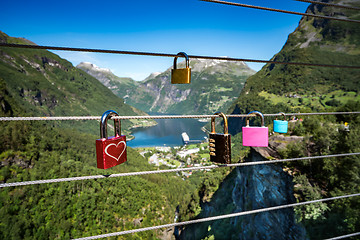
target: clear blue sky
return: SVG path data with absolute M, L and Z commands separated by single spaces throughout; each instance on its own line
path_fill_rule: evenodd
M 1 0 L 0 19 L 0 30 L 11 36 L 18 37 L 24 37 L 40 45 L 92 48 L 170 53 L 175 53 L 183 51 L 191 55 L 226 56 L 240 58 L 269 59 L 280 50 L 286 41 L 288 34 L 294 31 L 297 26 L 301 16 L 292 15 L 218 4 L 193 0 L 167 0 L 97 1 L 66 0 L 58 1 Z M 92 62 L 100 67 L 111 69 L 115 74 L 121 77 L 131 77 L 137 80 L 142 80 L 152 72 L 162 72 L 172 65 L 172 58 L 71 52 L 53 51 L 57 54 L 76 65 L 82 61 Z M 308 4 L 291 0 L 232 0 L 236 2 L 301 12 L 305 12 Z M 261 70 L 262 64 L 247 63 L 254 70 Z

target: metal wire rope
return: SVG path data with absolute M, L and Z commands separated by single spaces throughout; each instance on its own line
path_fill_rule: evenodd
M 61 120 L 59 121 L 70 120 L 100 120 L 102 116 L 63 116 L 59 117 L 0 117 L 0 122 L 3 121 L 54 121 Z M 198 118 L 206 118 L 221 117 L 216 115 L 159 115 L 153 116 L 148 115 L 144 116 L 115 116 L 111 119 L 119 119 L 123 120 L 136 119 L 175 119 Z M 285 116 L 302 116 L 323 115 L 341 115 L 356 114 L 360 114 L 360 112 L 319 112 L 317 113 L 285 113 Z M 233 117 L 238 118 L 251 116 L 253 115 L 241 114 L 229 114 L 225 117 L 231 118 Z M 262 114 L 266 117 L 270 117 L 283 116 L 282 114 L 277 113 L 275 114 Z
M 284 162 L 296 161 L 303 160 L 313 160 L 318 159 L 338 157 L 353 156 L 360 155 L 360 151 L 355 153 L 349 153 L 328 155 L 307 157 L 275 160 L 264 161 L 250 162 L 239 163 L 229 164 L 224 164 L 205 166 L 197 167 L 181 168 L 161 170 L 146 171 L 138 172 L 132 172 L 115 174 L 105 175 L 97 175 L 77 177 L 63 178 L 52 179 L 29 181 L 20 182 L 4 183 L 0 184 L 0 188 L 20 186 L 33 185 L 51 183 L 66 182 L 84 180 L 119 177 L 134 176 L 153 174 L 169 173 L 174 172 L 189 171 L 207 169 L 212 169 L 224 167 L 239 167 L 269 164 Z
M 324 240 L 335 240 L 347 238 L 360 235 L 360 232 L 356 232 L 358 233 L 354 233 L 341 236 L 330 238 Z
M 66 51 L 88 52 L 105 53 L 119 54 L 136 55 L 150 56 L 171 57 L 176 57 L 178 54 L 157 53 L 151 52 L 127 51 L 115 50 L 93 49 L 85 48 L 63 47 L 31 45 L 15 44 L 5 43 L 0 43 L 0 47 L 26 48 L 33 49 L 61 50 Z M 318 67 L 344 68 L 353 69 L 360 69 L 360 66 L 343 65 L 321 64 L 314 63 L 294 62 L 285 62 L 266 60 L 248 59 L 240 58 L 218 57 L 208 56 L 188 55 L 189 58 L 204 59 L 208 59 L 230 61 L 252 62 L 259 63 L 281 64 L 288 65 L 313 66 Z
M 299 15 L 310 17 L 321 18 L 325 19 L 341 21 L 348 22 L 356 23 L 360 23 L 360 21 L 358 20 L 346 19 L 338 18 L 327 16 L 318 15 L 305 13 L 290 11 L 278 9 L 257 6 L 245 4 L 230 2 L 218 0 L 200 0 L 200 1 L 216 3 L 228 5 L 243 7 L 269 11 L 284 13 L 290 14 Z
M 222 219 L 242 216 L 259 213 L 277 210 L 287 208 L 305 205 L 314 203 L 330 201 L 347 198 L 360 196 L 360 193 L 346 195 L 334 197 L 303 202 L 283 205 L 265 208 L 241 212 L 222 215 L 211 217 L 198 219 L 187 221 L 181 222 L 162 225 L 130 230 L 111 233 L 81 238 L 73 239 L 76 240 L 86 240 L 103 238 L 123 235 L 140 232 L 159 229 L 162 228 L 167 228 L 192 224 L 218 220 Z
M 359 155 L 360 153 L 354 153 L 350 154 L 343 154 L 300 158 L 277 160 L 236 164 L 216 165 L 204 167 L 200 167 L 154 171 L 141 172 L 106 175 L 102 175 L 81 177 L 56 179 L 13 183 L 9 183 L 1 184 L 0 187 L 19 186 L 46 183 L 81 180 L 90 179 L 138 175 L 168 172 L 196 170 L 223 167 L 248 166 L 253 165 L 266 164 L 278 162 L 292 161 L 310 159 L 316 159 L 328 157 L 339 157 L 344 156 Z M 330 198 L 272 207 L 231 214 L 223 215 L 177 223 L 169 224 L 158 226 L 119 232 L 82 238 L 79 239 L 94 239 L 115 236 L 169 227 L 186 225 L 196 223 L 246 215 L 281 209 L 314 203 L 359 196 L 360 194 L 354 194 Z M 93 49 L 69 48 L 44 46 L 9 44 L 0 43 L 0 46 L 11 47 L 60 50 L 96 52 L 126 54 L 156 56 L 175 57 L 175 54 L 168 54 L 141 52 L 107 50 Z M 214 59 L 232 61 L 258 62 L 265 63 L 287 64 L 328 67 L 351 68 L 360 68 L 359 66 L 350 66 L 336 65 L 301 63 L 294 63 L 246 59 L 241 59 L 217 57 L 195 56 L 188 56 L 192 58 Z M 209 0 L 201 0 L 203 1 L 219 3 L 246 7 L 292 14 L 335 20 L 360 23 L 360 21 L 348 19 L 342 19 L 324 16 L 287 11 L 283 10 L 266 8 L 256 6 L 219 1 Z M 89 117 L 73 117 L 41 117 L 5 118 L 0 118 L 0 121 L 25 120 L 98 120 L 102 117 L 87 116 Z M 212 115 L 190 116 L 135 116 L 117 117 L 121 119 L 148 118 L 156 119 L 165 118 L 209 118 L 214 116 Z M 360 233 L 356 233 L 338 237 L 331 239 L 341 239 L 345 237 L 349 237 L 359 235 Z M 234 116 L 228 115 L 228 117 L 244 117 L 247 115 L 242 115 Z M 292 115 L 316 115 L 314 114 L 289 114 Z M 299 1 L 315 3 L 315 1 L 296 0 Z M 352 8 L 346 6 L 332 5 L 337 7 Z M 278 114 L 268 114 L 268 116 L 278 116 Z M 350 113 L 341 113 L 345 115 Z M 316 4 L 322 4 L 317 2 Z
M 315 4 L 328 6 L 332 7 L 348 9 L 353 10 L 360 10 L 360 8 L 350 6 L 334 4 L 323 2 L 316 1 L 310 0 L 294 0 L 297 1 L 309 3 Z

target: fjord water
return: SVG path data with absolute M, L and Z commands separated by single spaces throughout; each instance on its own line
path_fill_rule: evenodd
M 189 136 L 190 140 L 203 140 L 207 135 L 200 128 L 207 123 L 200 122 L 196 119 L 154 119 L 158 124 L 155 126 L 147 128 L 143 128 L 137 129 L 131 134 L 135 136 L 135 139 L 127 142 L 127 145 L 131 147 L 143 147 L 166 146 L 171 146 L 171 147 L 183 145 L 181 134 L 185 131 Z

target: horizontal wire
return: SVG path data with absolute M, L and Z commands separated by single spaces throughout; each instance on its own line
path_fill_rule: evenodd
M 315 4 L 328 6 L 332 7 L 348 9 L 353 10 L 360 10 L 360 8 L 350 6 L 334 4 L 323 2 L 316 1 L 310 0 L 294 0 L 297 1 L 309 3 Z
M 0 188 L 4 187 L 29 185 L 45 183 L 71 181 L 90 179 L 127 176 L 141 175 L 148 174 L 183 171 L 206 169 L 224 167 L 249 166 L 253 165 L 266 164 L 280 162 L 314 159 L 346 156 L 359 155 L 360 153 L 353 153 L 351 154 L 344 154 L 321 156 L 289 159 L 266 161 L 245 163 L 205 166 L 207 167 L 198 167 L 179 169 L 171 169 L 167 170 L 127 173 L 107 175 L 103 175 L 69 178 L 33 181 L 25 182 L 0 184 Z M 330 198 L 292 204 L 278 206 L 225 215 L 194 220 L 183 222 L 152 227 L 107 234 L 81 238 L 82 240 L 103 238 L 107 237 L 116 236 L 168 227 L 179 226 L 203 222 L 258 213 L 292 207 L 308 204 L 358 196 L 359 194 L 353 194 Z M 73 51 L 101 52 L 106 53 L 126 54 L 152 56 L 176 57 L 176 54 L 169 54 L 142 52 L 121 51 L 111 50 L 68 48 L 44 46 L 25 45 L 13 44 L 6 44 L 0 43 L 0 46 L 42 49 Z M 188 55 L 192 58 L 214 59 L 232 61 L 257 62 L 263 63 L 286 64 L 314 66 L 348 68 L 360 68 L 360 66 L 349 66 L 321 64 L 299 63 L 279 62 L 273 61 L 245 59 L 217 57 L 197 56 Z M 292 14 L 335 20 L 360 23 L 360 21 L 348 19 L 342 19 L 324 16 L 274 9 L 260 7 L 256 6 L 226 2 L 222 1 L 203 0 L 201 1 L 213 2 L 246 7 Z M 100 120 L 101 116 L 86 116 L 84 117 L 36 117 L 0 118 L 0 121 L 33 120 Z M 206 118 L 217 117 L 213 115 L 190 115 L 188 116 L 130 116 L 112 117 L 115 119 L 138 119 L 191 118 Z M 359 232 L 330 239 L 340 239 L 359 235 Z M 332 4 L 324 4 L 329 6 L 340 7 L 359 10 L 360 9 Z M 306 113 L 304 114 L 286 114 L 289 115 L 324 115 L 327 113 L 319 114 Z M 247 117 L 246 113 L 241 115 L 228 115 L 228 117 Z M 264 116 L 283 116 L 280 114 L 264 114 Z M 359 112 L 345 113 L 331 113 L 334 114 L 358 114 Z M 315 1 L 296 0 L 299 1 L 315 3 Z M 317 2 L 315 4 L 323 4 Z
M 297 203 L 282 205 L 272 207 L 264 208 L 253 210 L 240 212 L 216 216 L 204 218 L 181 222 L 162 225 L 150 227 L 136 229 L 105 234 L 93 236 L 74 239 L 75 240 L 88 240 L 109 237 L 124 235 L 134 233 L 141 232 L 163 228 L 167 228 L 192 224 L 205 222 L 219 220 L 229 218 L 242 216 L 259 213 L 277 210 L 287 208 L 299 206 L 316 203 L 330 201 L 347 198 L 360 196 L 360 192 L 355 194 L 345 195 L 328 198 L 309 201 Z
M 103 53 L 134 55 L 150 56 L 171 57 L 178 57 L 177 54 L 158 53 L 150 52 L 128 51 L 115 50 L 95 49 L 84 48 L 64 47 L 45 46 L 33 45 L 14 44 L 6 43 L 0 43 L 0 47 L 24 48 L 35 49 L 59 50 L 66 51 L 88 52 Z M 295 62 L 285 62 L 266 60 L 249 59 L 239 58 L 220 57 L 208 56 L 188 55 L 189 58 L 202 59 L 207 59 L 229 61 L 237 61 L 246 62 L 265 63 L 275 64 L 294 65 L 307 66 L 324 67 L 339 68 L 356 69 L 360 69 L 360 66 L 344 65 L 322 64 L 313 63 Z
M 0 117 L 0 122 L 3 121 L 54 121 L 61 120 L 59 121 L 68 120 L 100 120 L 102 116 L 63 116 L 59 117 Z M 145 116 L 115 116 L 110 119 L 119 119 L 123 120 L 136 119 L 176 119 L 197 118 L 222 118 L 218 115 L 154 115 L 150 116 L 149 114 Z M 285 113 L 285 116 L 301 116 L 320 115 L 341 115 L 356 114 L 360 114 L 360 110 L 359 112 L 329 112 L 307 113 Z M 236 117 L 234 118 L 249 117 L 254 117 L 257 115 L 239 114 L 229 114 L 225 116 L 229 118 Z M 274 114 L 262 114 L 266 117 L 271 117 L 284 116 L 284 115 L 280 113 Z
M 0 188 L 20 186 L 33 185 L 50 183 L 67 182 L 74 181 L 95 179 L 120 177 L 133 176 L 145 175 L 154 174 L 168 173 L 186 171 L 190 171 L 206 169 L 212 169 L 224 167 L 239 167 L 269 164 L 284 162 L 287 162 L 303 160 L 313 160 L 318 159 L 338 157 L 353 156 L 360 155 L 360 151 L 355 153 L 349 153 L 328 155 L 307 157 L 295 158 L 286 159 L 272 160 L 252 162 L 248 162 L 229 164 L 223 164 L 206 166 L 183 168 L 170 169 L 136 172 L 132 172 L 115 174 L 105 175 L 97 175 L 77 177 L 63 178 L 52 179 L 29 181 L 20 182 L 4 183 L 0 184 Z
M 359 20 L 347 19 L 338 18 L 327 16 L 318 15 L 305 13 L 290 11 L 278 9 L 257 6 L 245 4 L 230 2 L 218 0 L 200 0 L 200 1 L 216 3 L 228 5 L 243 7 L 269 11 L 284 13 L 296 15 L 300 15 L 310 17 L 320 18 L 325 19 L 341 21 L 348 22 L 356 23 L 360 23 L 360 21 Z
M 356 232 L 358 233 L 354 233 L 346 235 L 336 237 L 325 239 L 326 240 L 335 240 L 347 238 L 360 235 L 360 232 Z

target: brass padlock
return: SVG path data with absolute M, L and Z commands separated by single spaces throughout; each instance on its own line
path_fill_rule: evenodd
M 224 134 L 216 133 L 215 130 L 215 117 L 211 117 L 211 132 L 209 135 L 209 139 L 210 161 L 212 162 L 226 164 L 231 163 L 231 136 L 228 132 L 228 123 L 227 118 L 224 113 L 220 112 L 217 112 L 213 115 L 218 115 L 222 117 L 224 121 Z
M 191 69 L 189 66 L 189 59 L 186 53 L 182 52 L 179 52 L 175 58 L 174 61 L 173 68 L 171 71 L 171 84 L 190 84 L 191 80 Z M 178 56 L 182 56 L 185 57 L 186 61 L 186 68 L 181 69 L 177 69 L 177 60 Z

